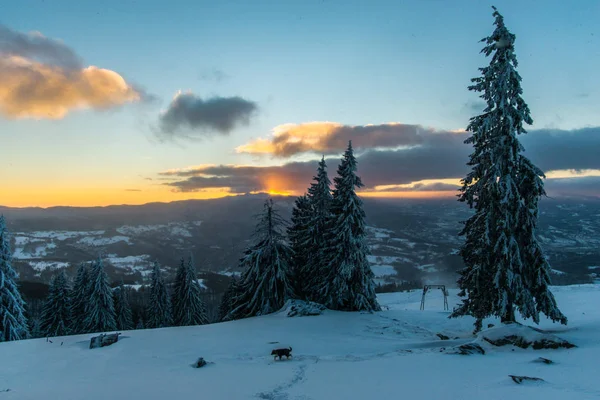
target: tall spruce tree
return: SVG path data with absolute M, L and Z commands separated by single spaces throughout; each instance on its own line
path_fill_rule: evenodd
M 25 339 L 29 337 L 29 331 L 28 322 L 25 313 L 25 303 L 20 293 L 16 282 L 17 278 L 17 273 L 12 267 L 12 254 L 10 246 L 10 240 L 4 217 L 0 215 L 0 342 Z
M 171 302 L 170 301 L 166 286 L 163 280 L 159 264 L 156 261 L 153 266 L 153 270 L 151 276 L 150 294 L 147 311 L 147 318 L 145 321 L 145 328 L 159 328 L 172 326 Z
M 263 211 L 259 218 L 254 235 L 256 243 L 245 251 L 244 255 L 240 262 L 245 269 L 239 283 L 240 294 L 233 300 L 232 310 L 228 315 L 227 319 L 236 319 L 268 314 L 280 310 L 287 299 L 295 297 L 290 279 L 290 268 L 292 253 L 286 242 L 283 232 L 286 224 L 274 208 L 272 199 L 268 199 L 265 203 Z
M 309 261 L 312 249 L 307 245 L 312 243 L 312 239 L 309 235 L 310 223 L 312 215 L 312 208 L 309 200 L 306 195 L 302 195 L 295 200 L 294 207 L 292 211 L 291 224 L 287 231 L 291 249 L 293 254 L 291 269 L 291 279 L 296 294 L 301 298 L 310 298 L 309 283 L 311 279 L 309 267 Z
M 115 303 L 116 325 L 118 330 L 131 330 L 134 328 L 132 311 L 129 300 L 129 290 L 124 285 L 122 281 L 120 285 L 115 291 Z
M 525 318 L 532 318 L 537 324 L 540 311 L 553 320 L 566 324 L 567 320 L 557 307 L 556 302 L 548 287 L 550 283 L 550 267 L 535 236 L 540 198 L 545 195 L 543 184 L 544 173 L 521 154 L 524 149 L 516 136 L 527 132 L 522 125 L 533 123 L 529 109 L 522 97 L 521 78 L 516 69 L 518 64 L 514 50 L 515 36 L 505 26 L 503 18 L 494 6 L 495 31 L 481 41 L 485 43 L 482 53 L 491 58 L 489 66 L 480 69 L 481 76 L 473 79 L 469 90 L 478 92 L 487 105 L 482 114 L 472 118 L 466 130 L 473 133 L 465 142 L 474 146 L 468 165 L 473 169 L 463 180 L 459 200 L 474 208 L 474 215 L 467 220 L 461 233 L 465 240 L 460 252 L 466 266 L 459 277 L 460 296 L 467 296 L 450 317 L 470 315 L 476 318 L 476 330 L 481 329 L 482 319 L 491 316 L 499 316 L 503 322 L 515 322 L 515 309 Z
M 73 334 L 79 334 L 86 333 L 86 308 L 89 301 L 91 285 L 89 273 L 89 269 L 86 263 L 81 263 L 77 270 L 76 276 L 73 283 L 71 297 L 71 305 L 72 309 L 71 312 L 72 322 L 71 326 Z
M 45 337 L 64 336 L 72 333 L 72 321 L 71 292 L 68 280 L 64 271 L 61 271 L 52 277 L 49 287 L 49 292 L 42 309 L 40 325 L 39 329 L 42 336 Z
M 187 326 L 208 324 L 208 318 L 205 305 L 202 299 L 200 286 L 196 274 L 193 258 L 190 256 L 187 263 L 182 258 L 176 275 L 172 299 L 173 319 L 174 326 Z
M 320 301 L 318 291 L 324 282 L 328 272 L 327 254 L 328 250 L 328 239 L 331 235 L 329 231 L 330 227 L 331 208 L 333 200 L 331 188 L 331 182 L 328 176 L 326 162 L 324 156 L 318 165 L 317 174 L 308 190 L 308 199 L 310 206 L 310 216 L 307 222 L 307 230 L 304 237 L 305 239 L 303 246 L 308 255 L 305 268 L 303 290 L 306 298 L 310 300 Z
M 100 256 L 92 265 L 89 278 L 90 278 L 89 300 L 86 305 L 84 324 L 86 332 L 101 332 L 112 331 L 116 329 L 114 302 L 112 290 L 109 284 L 108 277 L 104 269 L 102 258 Z
M 318 296 L 321 302 L 330 309 L 350 311 L 379 311 L 380 307 L 377 301 L 375 291 L 374 276 L 367 258 L 369 251 L 366 241 L 365 218 L 362 202 L 354 190 L 363 186 L 361 179 L 356 175 L 357 167 L 357 162 L 350 142 L 338 169 L 338 176 L 334 178 L 334 186 L 333 197 L 327 230 L 328 250 L 323 253 L 327 266 L 320 284 Z

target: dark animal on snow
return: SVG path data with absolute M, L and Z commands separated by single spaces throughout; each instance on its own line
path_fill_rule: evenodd
M 280 360 L 281 360 L 284 355 L 288 359 L 292 356 L 291 351 L 292 351 L 292 347 L 288 347 L 290 348 L 286 348 L 276 349 L 272 350 L 271 355 L 274 356 L 274 361 L 278 356 Z

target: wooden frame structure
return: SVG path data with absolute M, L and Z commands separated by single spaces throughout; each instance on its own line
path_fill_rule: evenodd
M 425 301 L 426 293 L 431 289 L 441 289 L 444 297 L 444 309 L 445 311 L 449 310 L 448 302 L 447 298 L 448 296 L 448 292 L 445 286 L 446 285 L 425 285 L 423 289 L 422 297 L 421 301 L 420 310 L 424 310 L 425 306 Z

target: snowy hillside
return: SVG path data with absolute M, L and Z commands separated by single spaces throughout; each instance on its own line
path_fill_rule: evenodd
M 432 291 L 428 294 L 425 311 L 419 311 L 421 296 L 419 291 L 379 295 L 385 310 L 374 314 L 327 312 L 322 316 L 289 318 L 281 314 L 205 326 L 125 332 L 119 342 L 110 347 L 88 350 L 90 335 L 56 338 L 50 343 L 42 339 L 0 344 L 0 398 L 9 400 L 58 399 L 64 400 L 139 399 L 347 399 L 471 399 L 502 400 L 508 399 L 583 400 L 600 398 L 600 384 L 597 378 L 597 367 L 600 356 L 600 285 L 559 286 L 553 290 L 562 309 L 571 321 L 568 328 L 544 322 L 540 325 L 579 347 L 567 350 L 526 350 L 510 347 L 488 348 L 485 355 L 451 355 L 442 350 L 471 341 L 472 319 L 449 320 L 442 306 L 441 291 Z M 274 361 L 270 354 L 272 347 L 293 346 L 293 360 Z M 517 385 L 509 378 L 508 374 L 540 377 L 546 382 Z M 195 369 L 190 366 L 200 356 L 210 362 L 205 368 Z M 552 365 L 533 363 L 540 356 L 555 361 Z M 457 302 L 456 292 L 452 292 L 450 306 Z M 450 340 L 439 340 L 437 333 L 449 336 Z

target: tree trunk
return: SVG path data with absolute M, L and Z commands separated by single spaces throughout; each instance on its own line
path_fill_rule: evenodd
M 509 303 L 507 310 L 504 315 L 501 316 L 501 321 L 503 324 L 507 324 L 516 322 L 514 309 L 512 303 Z

